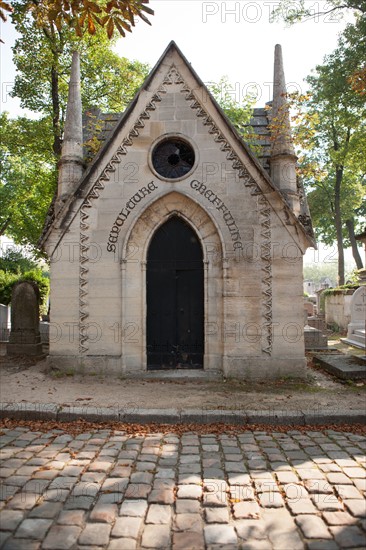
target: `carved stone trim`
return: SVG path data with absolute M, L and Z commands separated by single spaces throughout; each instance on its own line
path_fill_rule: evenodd
M 87 341 L 86 326 L 85 322 L 88 317 L 87 301 L 88 291 L 88 254 L 89 248 L 88 241 L 89 237 L 87 232 L 89 227 L 88 220 L 88 214 L 87 210 L 90 206 L 88 204 L 84 204 L 80 210 L 80 232 L 79 255 L 79 354 L 85 354 L 88 350 Z
M 203 124 L 209 127 L 208 132 L 212 135 L 215 142 L 219 144 L 221 151 L 225 152 L 228 160 L 232 162 L 232 166 L 237 172 L 244 185 L 249 188 L 253 196 L 259 195 L 266 202 L 266 210 L 270 212 L 267 201 L 258 186 L 229 143 L 215 124 L 194 93 L 186 83 L 173 63 L 158 89 L 139 116 L 111 159 L 93 186 L 84 200 L 80 212 L 80 254 L 79 291 L 79 350 L 81 354 L 87 353 L 88 349 L 86 320 L 89 314 L 87 298 L 88 294 L 88 264 L 89 238 L 88 233 L 89 225 L 88 221 L 89 217 L 88 210 L 92 205 L 92 201 L 99 198 L 100 194 L 109 180 L 111 174 L 115 172 L 117 166 L 133 144 L 135 138 L 139 136 L 140 129 L 144 128 L 146 120 L 150 119 L 150 112 L 156 110 L 156 103 L 162 101 L 162 95 L 167 92 L 166 87 L 170 85 L 180 85 L 187 101 L 191 101 L 190 107 L 196 111 L 197 117 L 203 118 Z M 262 280 L 265 296 L 269 294 L 272 301 L 272 292 L 271 279 L 266 270 Z M 269 229 L 265 231 L 262 224 L 262 237 L 261 250 L 263 250 L 263 259 L 266 255 L 267 245 L 266 236 Z M 270 354 L 272 347 L 272 324 L 270 324 L 270 331 L 267 336 L 267 346 L 262 350 Z M 268 310 L 269 298 L 267 296 L 264 315 L 266 319 L 273 314 Z M 263 218 L 262 209 L 260 213 Z
M 258 196 L 259 213 L 261 228 L 260 234 L 261 238 L 260 248 L 261 252 L 262 272 L 262 286 L 263 308 L 264 328 L 265 334 L 261 352 L 271 355 L 273 346 L 272 285 L 271 248 L 271 209 L 267 200 L 257 184 L 239 158 L 229 143 L 200 103 L 194 93 L 183 80 L 175 67 L 170 69 L 170 73 L 174 70 L 177 75 L 174 83 L 183 82 L 182 92 L 186 94 L 186 100 L 191 101 L 191 108 L 196 110 L 197 117 L 203 118 L 203 124 L 209 127 L 209 133 L 214 136 L 214 141 L 219 144 L 221 150 L 226 153 L 226 159 L 232 162 L 232 166 L 237 172 L 245 187 L 248 187 L 252 196 Z
M 89 215 L 88 210 L 92 205 L 92 201 L 99 198 L 100 192 L 105 188 L 105 184 L 110 180 L 110 176 L 114 173 L 123 156 L 127 154 L 128 148 L 132 146 L 135 138 L 139 136 L 140 131 L 145 125 L 145 120 L 150 118 L 150 111 L 156 110 L 156 103 L 162 100 L 161 94 L 167 93 L 163 82 L 139 116 L 115 153 L 104 169 L 84 200 L 80 210 L 80 234 L 79 257 L 80 262 L 79 277 L 79 354 L 86 354 L 88 350 L 87 326 L 84 321 L 89 317 L 88 308 L 88 274 L 89 270 L 88 266 L 89 238 L 88 232 L 89 226 Z M 174 77 L 164 84 L 169 84 L 178 83 Z
M 271 209 L 265 196 L 261 194 L 258 198 L 259 213 L 261 228 L 260 234 L 262 239 L 260 247 L 262 278 L 262 313 L 264 320 L 264 342 L 262 346 L 262 351 L 268 355 L 272 354 L 273 339 L 272 292 L 271 237 Z
M 199 100 L 194 93 L 189 87 L 173 64 L 164 80 L 164 84 L 182 84 L 181 92 L 185 94 L 186 100 L 191 102 L 190 107 L 196 111 L 196 116 L 203 119 L 203 124 L 209 127 L 208 132 L 214 137 L 214 141 L 219 144 L 221 151 L 226 152 L 226 156 L 227 160 L 232 161 L 232 166 L 238 173 L 239 177 L 243 182 L 245 186 L 252 188 L 251 191 L 252 195 L 263 194 L 262 193 L 255 181 L 232 148 L 230 144 L 220 131 Z

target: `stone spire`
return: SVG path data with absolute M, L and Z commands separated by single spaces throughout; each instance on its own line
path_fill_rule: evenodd
M 296 164 L 297 158 L 295 154 L 291 133 L 291 129 L 289 112 L 289 108 L 286 96 L 286 84 L 283 65 L 282 50 L 280 45 L 275 46 L 274 68 L 273 91 L 273 99 L 271 115 L 271 129 L 272 139 L 271 158 L 270 162 L 271 168 L 271 177 L 273 181 L 282 193 L 296 215 L 298 215 L 300 210 L 299 198 L 297 190 Z
M 64 136 L 60 161 L 59 162 L 58 193 L 56 207 L 57 212 L 62 206 L 62 205 L 75 191 L 83 173 L 84 165 L 83 154 L 82 115 L 81 93 L 80 82 L 80 62 L 79 53 L 75 51 L 72 58 L 71 73 L 69 85 L 69 90 L 64 131 Z

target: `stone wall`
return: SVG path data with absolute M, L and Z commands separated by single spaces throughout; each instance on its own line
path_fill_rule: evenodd
M 325 297 L 325 319 L 328 326 L 336 325 L 342 333 L 346 331 L 351 318 L 350 306 L 353 290 L 349 290 L 346 295 L 343 291 L 327 294 Z

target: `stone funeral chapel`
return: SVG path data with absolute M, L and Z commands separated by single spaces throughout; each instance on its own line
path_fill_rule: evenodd
M 122 374 L 140 375 L 150 369 L 199 369 L 245 379 L 266 379 L 290 374 L 301 376 L 305 367 L 302 259 L 307 248 L 314 245 L 311 223 L 304 193 L 295 173 L 296 159 L 291 139 L 281 49 L 276 45 L 273 101 L 267 109 L 255 109 L 252 124 L 261 147 L 256 157 L 236 131 L 175 43 L 171 42 L 127 109 L 120 117 L 98 114 L 94 126 L 103 145 L 97 155 L 86 165 L 83 144 L 87 139 L 81 109 L 79 58 L 74 53 L 57 196 L 48 216 L 40 243 L 51 259 L 51 329 L 49 362 L 53 367 L 84 372 L 103 372 L 115 376 Z

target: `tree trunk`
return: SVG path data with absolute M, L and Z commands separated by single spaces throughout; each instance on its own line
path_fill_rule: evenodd
M 57 64 L 54 59 L 53 65 L 51 69 L 51 92 L 52 96 L 53 130 L 54 139 L 53 144 L 53 151 L 57 159 L 61 156 L 61 140 L 60 117 L 59 88 L 59 77 L 57 69 Z
M 344 285 L 345 283 L 344 270 L 345 272 L 344 257 L 343 237 L 342 230 L 342 223 L 340 197 L 341 186 L 343 175 L 343 166 L 337 166 L 336 169 L 335 196 L 334 194 L 335 202 L 335 223 L 337 240 L 338 258 L 338 285 Z
M 349 237 L 352 249 L 352 253 L 358 270 L 363 268 L 363 264 L 359 251 L 355 237 L 354 226 L 354 219 L 350 219 L 346 221 L 347 230 L 348 228 Z
M 10 224 L 11 220 L 11 219 L 10 215 L 5 221 L 1 227 L 0 228 L 0 236 L 2 236 L 3 235 Z
M 61 38 L 61 33 L 57 31 L 56 27 L 54 23 L 49 22 L 49 26 L 45 25 L 41 27 L 45 36 L 49 42 L 50 49 L 52 53 L 51 78 L 52 119 L 53 133 L 53 151 L 56 158 L 56 162 L 58 161 L 61 155 L 62 142 L 61 137 L 60 112 L 59 83 L 59 74 L 58 70 L 59 64 L 59 57 L 63 50 L 63 46 Z

